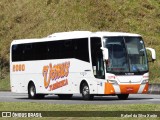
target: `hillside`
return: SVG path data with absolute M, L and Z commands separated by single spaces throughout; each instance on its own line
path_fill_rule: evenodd
M 141 34 L 145 40 L 146 46 L 151 47 L 156 49 L 157 53 L 157 60 L 154 64 L 150 62 L 151 79 L 152 83 L 160 83 L 160 52 L 159 54 L 160 46 L 159 48 L 160 42 L 160 1 L 156 0 L 95 0 L 1 0 L 0 3 L 0 65 L 0 76 L 2 80 L 8 78 L 9 70 L 9 50 L 10 44 L 13 39 L 30 38 L 35 38 L 44 37 L 55 32 L 69 31 L 76 30 L 99 31 L 116 31 L 136 33 Z

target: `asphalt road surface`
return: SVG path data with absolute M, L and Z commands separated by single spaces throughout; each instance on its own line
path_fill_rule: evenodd
M 155 95 L 151 94 L 133 94 L 128 96 L 130 97 L 126 100 L 120 100 L 116 97 L 118 96 L 98 96 L 93 99 L 95 100 L 89 101 L 85 101 L 83 100 L 81 95 L 79 94 L 75 95 L 69 100 L 61 100 L 55 95 L 46 95 L 44 99 L 40 99 L 36 100 L 28 99 L 28 95 L 27 94 L 23 94 L 7 92 L 0 92 L 0 102 L 34 102 L 41 103 L 58 104 L 160 104 L 160 94 Z

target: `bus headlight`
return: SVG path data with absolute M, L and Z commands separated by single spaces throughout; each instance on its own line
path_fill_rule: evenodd
M 118 82 L 115 80 L 109 80 L 108 79 L 109 83 L 116 85 L 118 85 Z
M 143 80 L 141 84 L 146 84 L 148 82 L 148 78 L 147 80 Z

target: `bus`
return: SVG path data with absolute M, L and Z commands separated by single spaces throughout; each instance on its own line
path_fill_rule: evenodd
M 151 62 L 156 59 L 156 54 L 154 49 L 150 48 L 145 48 L 144 42 L 141 35 L 137 34 L 118 32 L 107 32 L 73 31 L 69 32 L 65 32 L 55 33 L 43 38 L 13 40 L 10 47 L 10 73 L 11 91 L 17 93 L 26 93 L 30 99 L 40 98 L 40 99 L 47 95 L 51 94 L 56 95 L 61 99 L 67 99 L 71 98 L 73 94 L 82 94 L 83 100 L 90 100 L 94 98 L 94 96 L 117 95 L 119 99 L 124 100 L 128 98 L 129 94 L 143 94 L 147 93 L 149 84 L 149 69 L 148 65 L 149 59 L 148 59 L 146 50 L 149 50 Z

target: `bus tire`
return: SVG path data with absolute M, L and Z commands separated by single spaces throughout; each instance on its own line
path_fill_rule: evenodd
M 43 99 L 45 95 L 43 94 L 37 94 L 36 92 L 36 88 L 34 84 L 35 83 L 30 83 L 28 89 L 28 98 L 31 99 Z
M 58 97 L 61 99 L 68 99 L 72 98 L 73 94 L 58 94 Z
M 129 94 L 119 94 L 117 95 L 120 100 L 124 100 L 128 99 Z
M 82 84 L 81 93 L 82 91 L 82 96 L 84 100 L 93 100 L 94 96 L 90 94 L 89 90 L 90 92 L 88 84 L 85 82 Z
M 30 85 L 29 83 L 28 92 L 28 97 L 29 99 L 33 99 L 37 98 L 36 92 L 36 88 L 34 84 L 35 83 L 31 83 Z

